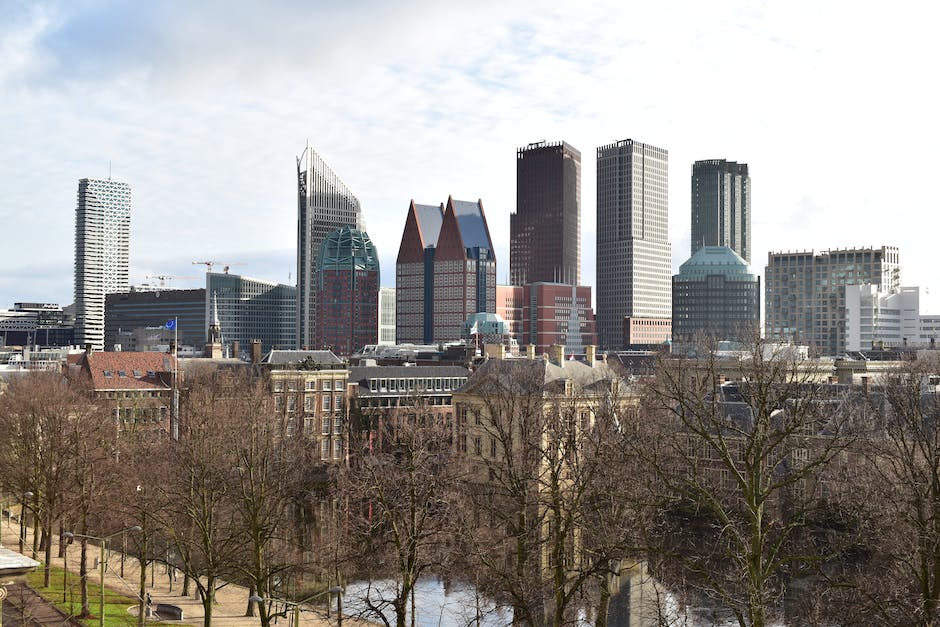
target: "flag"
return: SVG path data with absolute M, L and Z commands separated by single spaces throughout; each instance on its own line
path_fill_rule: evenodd
M 470 330 L 470 335 L 477 335 L 479 332 L 478 326 L 478 322 L 476 321 L 475 320 Z
M 171 330 L 175 330 L 177 325 L 177 321 L 175 318 L 167 321 L 165 325 L 165 328 Z

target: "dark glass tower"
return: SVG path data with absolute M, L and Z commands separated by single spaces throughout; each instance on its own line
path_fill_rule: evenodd
M 550 143 L 538 142 L 517 150 L 517 209 L 510 217 L 510 282 L 514 285 L 523 285 L 536 282 L 557 282 L 578 285 L 580 281 L 580 215 L 581 153 L 565 142 Z
M 747 164 L 721 160 L 696 161 L 693 165 L 691 192 L 691 256 L 704 246 L 728 246 L 749 264 L 751 260 L 751 184 Z

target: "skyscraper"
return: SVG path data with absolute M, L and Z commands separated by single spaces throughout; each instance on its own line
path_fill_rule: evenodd
M 668 154 L 666 150 L 628 139 L 597 148 L 597 247 L 596 251 L 597 301 L 596 319 L 599 345 L 609 350 L 624 346 L 624 319 L 637 317 L 668 320 L 671 315 L 671 246 L 668 240 Z
M 581 153 L 565 142 L 550 143 L 538 142 L 517 150 L 517 211 L 510 216 L 510 281 L 514 286 L 537 282 L 557 282 L 577 285 L 580 281 L 580 193 Z
M 396 339 L 397 343 L 430 344 L 433 340 L 434 258 L 438 239 L 443 221 L 444 204 L 438 206 L 418 204 L 411 200 L 409 207 L 396 264 Z
M 874 284 L 878 293 L 889 294 L 901 290 L 899 251 L 897 247 L 883 246 L 879 248 L 845 249 L 826 250 L 816 254 L 812 251 L 768 253 L 768 263 L 765 269 L 765 336 L 773 341 L 788 341 L 809 346 L 820 355 L 837 356 L 846 351 L 846 286 Z
M 380 280 L 379 261 L 376 248 L 366 232 L 347 227 L 343 227 L 328 234 L 321 246 L 318 259 L 319 277 L 318 314 L 316 334 L 318 347 L 327 347 L 337 355 L 348 356 L 368 344 L 378 343 L 379 321 L 378 305 Z
M 685 352 L 692 350 L 699 339 L 745 342 L 760 330 L 760 278 L 750 273 L 746 261 L 727 246 L 707 246 L 699 249 L 691 258 L 681 265 L 679 274 L 672 276 L 672 297 L 673 301 L 672 328 L 673 351 Z
M 298 193 L 297 292 L 296 338 L 298 348 L 315 348 L 317 311 L 317 258 L 321 244 L 329 233 L 344 226 L 359 229 L 364 229 L 358 200 L 322 158 L 309 144 L 297 160 Z
M 75 308 L 75 341 L 82 346 L 90 344 L 97 351 L 104 348 L 104 330 L 105 296 L 110 293 L 127 291 L 129 286 L 129 250 L 131 191 L 129 184 L 110 180 L 86 179 L 79 179 L 75 228 L 75 255 L 74 274 Z
M 691 191 L 691 256 L 704 246 L 728 246 L 749 264 L 751 260 L 751 184 L 747 165 L 721 159 L 697 161 L 693 164 Z

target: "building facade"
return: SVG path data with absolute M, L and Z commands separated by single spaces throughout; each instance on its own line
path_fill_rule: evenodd
M 597 330 L 599 343 L 604 349 L 622 348 L 624 319 L 633 317 L 667 319 L 671 316 L 671 246 L 668 240 L 668 154 L 666 150 L 628 139 L 597 148 L 597 243 L 596 254 L 597 290 Z
M 378 343 L 380 267 L 376 248 L 367 233 L 347 226 L 329 233 L 321 245 L 318 260 L 318 312 L 315 344 L 318 349 L 327 349 L 339 355 L 348 356 L 368 344 Z
M 751 261 L 751 183 L 747 164 L 719 159 L 694 162 L 692 170 L 691 189 L 691 255 L 695 255 L 698 250 L 706 246 L 726 246 L 739 255 L 749 265 Z
M 127 291 L 129 284 L 129 258 L 131 187 L 127 184 L 112 179 L 79 179 L 75 228 L 74 296 L 75 300 L 75 341 L 82 346 L 89 345 L 100 351 L 104 346 L 105 296 L 110 293 Z
M 708 246 L 701 248 L 680 266 L 680 273 L 672 277 L 672 337 L 673 351 L 683 353 L 693 349 L 698 337 L 708 337 L 717 341 L 741 342 L 759 331 L 760 319 L 760 279 L 748 271 L 747 263 L 728 246 Z
M 496 297 L 496 259 L 481 201 L 473 202 L 455 200 L 450 196 L 446 205 L 434 258 L 433 307 L 434 342 L 454 341 L 461 337 L 461 325 L 472 314 L 480 312 L 495 313 Z
M 921 315 L 921 297 L 922 289 L 918 287 L 901 287 L 898 291 L 890 293 L 881 293 L 876 285 L 866 284 L 845 286 L 845 350 L 850 351 L 864 351 L 876 348 L 894 348 L 908 346 L 924 346 L 929 344 L 930 336 L 924 333 L 923 322 L 925 318 L 929 321 L 930 317 Z
M 44 303 L 17 302 L 12 309 L 4 310 L 0 309 L 0 347 L 11 346 L 40 347 L 64 347 L 74 345 L 74 322 L 57 303 Z
M 297 161 L 298 199 L 296 328 L 294 333 L 298 348 L 312 347 L 316 339 L 317 302 L 317 256 L 323 241 L 329 233 L 345 225 L 360 230 L 364 228 L 359 201 L 319 154 L 308 144 Z
M 879 248 L 837 249 L 824 251 L 817 254 L 812 251 L 768 253 L 768 263 L 765 269 L 765 335 L 768 340 L 808 345 L 817 355 L 836 356 L 846 351 L 846 286 L 872 284 L 880 294 L 896 293 L 901 287 L 899 253 L 897 247 L 883 246 Z
M 175 339 L 178 345 L 201 347 L 206 341 L 207 318 L 206 299 L 206 289 L 202 289 L 145 291 L 130 290 L 107 295 L 105 303 L 105 350 L 110 351 L 120 349 L 125 351 L 151 350 L 146 341 L 152 335 L 157 345 Z M 165 328 L 167 321 L 176 319 L 176 331 Z
M 379 308 L 378 345 L 396 345 L 396 288 L 382 287 L 379 290 Z
M 433 340 L 434 260 L 438 239 L 443 221 L 444 204 L 437 206 L 417 204 L 412 200 L 409 207 L 396 264 L 396 313 L 395 318 L 397 343 L 430 344 Z
M 234 358 L 248 352 L 251 340 L 260 340 L 264 352 L 274 349 L 286 349 L 295 346 L 295 319 L 297 292 L 295 287 L 233 274 L 208 272 L 206 276 L 206 283 L 204 311 L 209 312 L 215 307 L 219 322 L 222 342 Z M 207 337 L 207 326 L 202 337 Z
M 548 143 L 538 142 L 517 150 L 517 201 L 516 212 L 510 215 L 510 284 L 517 285 L 539 282 L 557 282 L 575 284 L 580 283 L 580 247 L 581 153 L 565 142 Z
M 302 434 L 314 442 L 314 450 L 319 452 L 319 461 L 325 464 L 342 463 L 348 456 L 347 384 L 349 371 L 343 362 L 329 351 L 274 350 L 267 354 L 263 362 L 264 367 L 268 370 L 275 411 L 286 416 L 287 431 L 289 435 Z

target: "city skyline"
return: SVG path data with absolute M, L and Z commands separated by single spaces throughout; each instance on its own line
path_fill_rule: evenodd
M 921 78 L 938 49 L 925 19 L 915 19 L 904 9 L 887 14 L 856 7 L 846 30 L 847 15 L 836 5 L 740 6 L 717 12 L 691 3 L 684 10 L 599 3 L 573 11 L 522 3 L 493 12 L 474 7 L 366 4 L 351 8 L 279 3 L 229 12 L 171 2 L 152 5 L 15 3 L 0 28 L 0 114 L 8 139 L 0 150 L 1 220 L 11 237 L 0 273 L 0 307 L 23 301 L 71 303 L 73 181 L 85 177 L 107 178 L 108 168 L 134 188 L 135 218 L 131 234 L 131 284 L 141 284 L 148 275 L 193 275 L 191 261 L 204 258 L 237 263 L 244 274 L 282 283 L 296 283 L 296 153 L 308 138 L 355 193 L 379 252 L 385 285 L 393 285 L 395 254 L 404 219 L 400 209 L 411 198 L 484 198 L 502 283 L 508 280 L 509 215 L 515 208 L 515 148 L 543 138 L 563 138 L 586 154 L 615 138 L 637 137 L 669 151 L 672 272 L 689 256 L 689 173 L 695 160 L 728 158 L 746 162 L 759 183 L 753 202 L 751 269 L 760 274 L 769 252 L 888 245 L 899 247 L 903 284 L 931 287 L 936 208 L 931 188 L 932 155 L 924 149 L 940 138 L 931 110 L 936 97 Z M 596 199 L 594 159 L 586 159 L 582 172 L 582 281 L 595 286 Z M 742 49 L 740 73 L 750 82 L 731 109 L 719 98 L 729 54 Z M 876 164 L 867 155 L 873 138 L 890 139 L 894 150 L 907 157 Z M 872 47 L 871 33 L 902 31 L 905 38 Z M 201 278 L 172 283 L 184 289 L 205 285 Z M 456 29 L 464 44 L 447 50 Z M 904 94 L 904 116 L 897 114 L 897 94 Z M 311 49 L 308 32 L 323 32 Z M 361 33 L 353 46 L 343 34 Z M 688 92 L 702 96 L 689 106 Z M 173 28 L 182 20 L 194 30 Z

